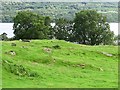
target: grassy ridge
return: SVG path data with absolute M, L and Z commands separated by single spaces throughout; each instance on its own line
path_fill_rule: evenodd
M 46 87 L 49 88 L 53 87 L 55 88 L 62 87 L 66 88 L 71 87 L 75 88 L 92 87 L 118 87 L 118 57 L 118 47 L 116 46 L 94 46 L 80 45 L 67 42 L 60 40 L 32 40 L 30 43 L 26 42 L 14 41 L 10 41 L 2 42 L 2 50 L 3 70 L 3 87 L 7 87 L 7 88 L 11 87 L 22 88 L 42 88 Z M 11 46 L 11 43 L 16 43 L 16 46 Z M 15 55 L 10 52 L 11 51 L 15 53 Z

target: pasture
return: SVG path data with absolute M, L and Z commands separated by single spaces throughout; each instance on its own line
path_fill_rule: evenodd
M 31 40 L 31 42 L 11 41 L 1 41 L 2 43 L 2 52 L 0 52 L 2 55 L 2 87 L 5 88 L 114 88 L 118 87 L 118 46 L 101 45 L 97 46 L 93 46 L 77 44 L 72 43 L 61 40 Z M 15 43 L 17 45 L 12 46 L 11 43 Z

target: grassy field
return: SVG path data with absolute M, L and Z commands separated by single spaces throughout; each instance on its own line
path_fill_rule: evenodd
M 11 41 L 3 41 L 2 44 L 2 62 L 3 60 L 2 67 L 3 71 L 2 72 L 3 77 L 2 78 L 3 82 L 2 83 L 2 87 L 5 88 L 103 88 L 101 87 L 108 88 L 113 88 L 118 87 L 118 47 L 116 46 L 92 46 L 75 44 L 67 42 L 60 40 L 32 40 L 31 42 Z M 15 42 L 16 46 L 13 44 Z

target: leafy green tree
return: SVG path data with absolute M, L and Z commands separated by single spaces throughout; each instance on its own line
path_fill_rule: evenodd
M 50 26 L 51 21 L 50 17 L 46 16 L 48 17 L 45 17 L 45 24 L 46 26 Z
M 106 21 L 106 17 L 104 16 L 101 15 L 103 14 L 100 14 L 93 10 L 83 10 L 81 11 L 77 13 L 76 12 L 76 16 L 74 20 L 75 24 L 74 23 L 75 39 L 76 41 L 83 44 L 95 45 L 104 44 L 111 44 L 111 43 L 113 40 L 113 36 L 114 36 L 113 32 L 110 31 L 110 27 L 108 23 Z
M 49 29 L 48 38 L 51 39 L 53 38 L 53 29 L 51 25 L 51 21 L 52 22 L 50 17 L 46 16 L 45 19 L 45 25 L 49 27 Z
M 47 26 L 45 22 L 45 17 L 39 15 L 35 13 L 28 11 L 20 11 L 22 12 L 18 12 L 18 13 L 14 19 L 14 25 L 13 27 L 16 40 L 17 39 L 44 39 L 48 38 L 49 30 L 48 24 Z
M 72 28 L 73 23 L 63 18 L 58 19 L 56 20 L 56 24 L 54 28 L 54 35 L 56 39 L 63 40 L 68 40 L 66 41 L 70 40 L 72 34 L 73 26 Z
M 4 33 L 0 35 L 0 40 L 2 40 L 7 41 L 8 39 L 7 35 L 8 34 Z

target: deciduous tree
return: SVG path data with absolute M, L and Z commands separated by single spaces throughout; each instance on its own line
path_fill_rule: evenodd
M 22 12 L 18 12 L 18 13 L 14 19 L 14 24 L 13 28 L 16 40 L 17 39 L 44 39 L 48 38 L 49 28 L 47 24 L 46 26 L 45 20 L 46 18 L 42 16 L 32 12 L 28 11 L 20 11 Z
M 113 32 L 110 31 L 110 27 L 108 23 L 106 21 L 106 17 L 104 16 L 101 15 L 103 14 L 100 14 L 93 10 L 83 10 L 81 11 L 77 13 L 76 12 L 76 16 L 74 20 L 75 24 L 74 23 L 75 39 L 76 41 L 83 44 L 98 45 L 102 43 L 103 44 L 111 44 L 111 43 L 113 40 L 113 36 L 114 36 Z

